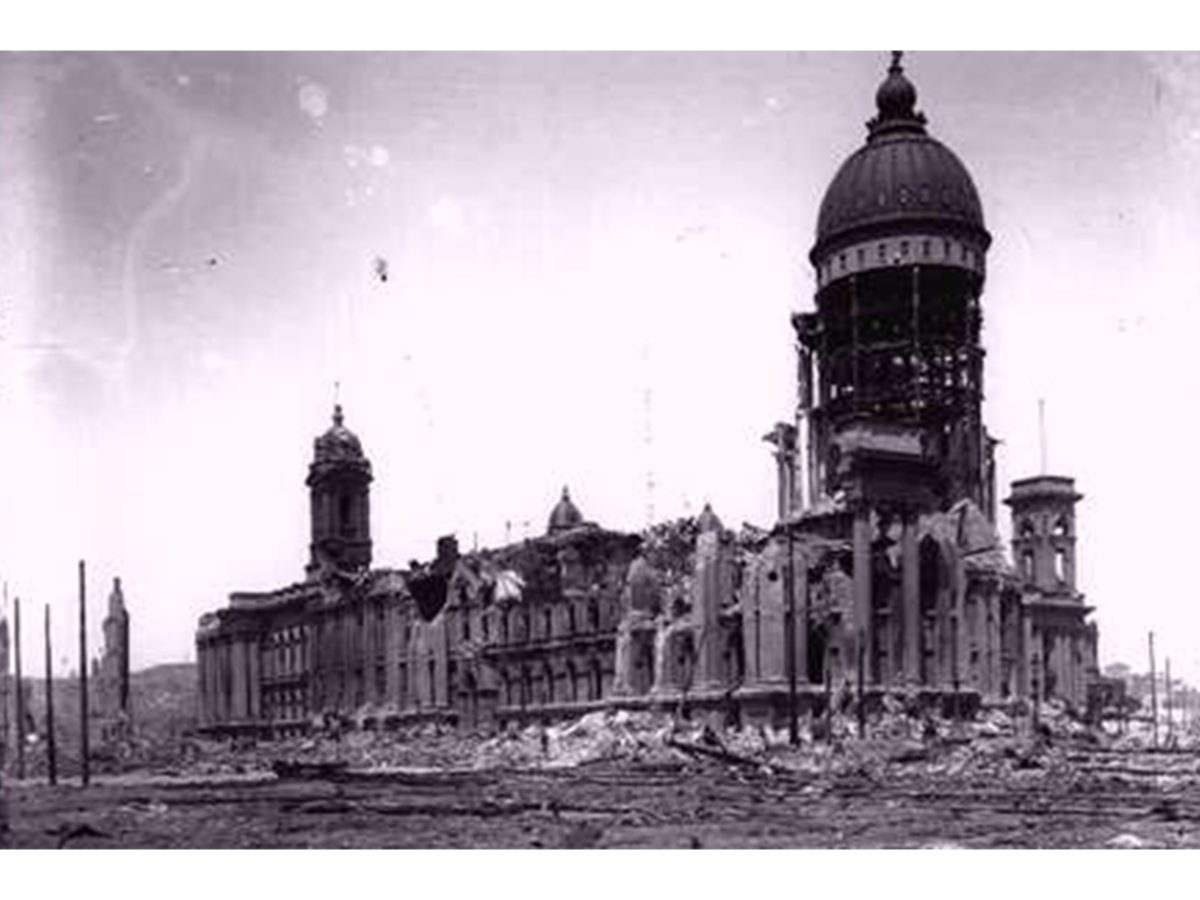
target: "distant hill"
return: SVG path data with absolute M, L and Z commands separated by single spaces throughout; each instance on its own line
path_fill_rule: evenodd
M 197 666 L 193 663 L 174 663 L 155 666 L 132 673 L 130 679 L 130 692 L 133 720 L 137 731 L 149 738 L 177 737 L 182 731 L 194 728 L 197 722 Z
M 197 725 L 197 669 L 194 663 L 159 664 L 130 674 L 131 714 L 137 757 L 171 755 L 182 737 Z M 55 729 L 59 750 L 60 770 L 70 772 L 77 770 L 79 739 L 79 684 L 77 678 L 62 678 L 54 681 Z M 40 738 L 29 754 L 30 771 L 41 772 L 44 764 L 41 746 L 45 729 L 45 688 L 43 679 L 25 678 L 33 731 Z M 91 738 L 93 751 L 98 761 L 108 756 L 102 736 L 104 720 L 100 715 L 97 685 L 89 680 L 90 710 L 92 717 Z

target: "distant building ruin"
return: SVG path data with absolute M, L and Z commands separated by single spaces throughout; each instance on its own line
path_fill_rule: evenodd
M 0 773 L 3 770 L 12 739 L 11 732 L 13 713 L 11 706 L 14 700 L 10 671 L 10 648 L 11 644 L 8 621 L 3 611 L 0 611 Z
M 463 554 L 452 537 L 441 539 L 434 560 L 404 569 L 371 569 L 370 462 L 336 406 L 331 427 L 316 439 L 309 477 L 312 540 L 304 581 L 268 593 L 234 593 L 226 607 L 202 616 L 197 634 L 202 728 L 212 733 L 282 734 L 303 730 L 324 716 L 382 728 L 428 722 L 485 730 L 615 707 L 668 709 L 745 721 L 783 722 L 793 695 L 805 709 L 818 709 L 861 671 L 870 702 L 890 695 L 918 705 L 969 706 L 1057 698 L 1082 712 L 1096 672 L 1097 632 L 1075 583 L 1075 488 L 1071 478 L 1046 475 L 1015 482 L 1007 501 L 1013 516 L 1012 566 L 996 528 L 995 440 L 983 425 L 982 297 L 990 242 L 978 193 L 965 166 L 930 134 L 897 55 L 879 89 L 866 143 L 845 161 L 824 195 L 810 258 L 816 274 L 815 310 L 792 317 L 799 355 L 797 416 L 770 431 L 778 478 L 778 522 L 769 530 L 728 530 L 709 506 L 697 517 L 626 535 L 586 521 L 565 488 L 541 537 Z
M 101 655 L 95 663 L 93 676 L 96 680 L 98 697 L 97 713 L 105 736 L 112 736 L 127 729 L 130 722 L 130 624 L 120 577 L 115 577 L 108 601 L 108 611 L 102 624 L 104 645 Z

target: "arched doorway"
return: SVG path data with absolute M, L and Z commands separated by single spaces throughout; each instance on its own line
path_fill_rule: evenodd
M 469 730 L 477 730 L 479 723 L 479 705 L 478 684 L 474 673 L 469 671 L 464 674 L 462 700 L 462 723 Z

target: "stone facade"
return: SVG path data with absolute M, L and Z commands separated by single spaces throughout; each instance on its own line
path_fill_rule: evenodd
M 983 426 L 982 296 L 990 238 L 975 188 L 962 162 L 930 136 L 897 57 L 880 89 L 866 145 L 846 161 L 823 201 L 811 259 L 818 278 L 814 311 L 793 317 L 800 363 L 798 415 L 768 432 L 778 475 L 778 519 L 772 530 L 727 530 L 708 506 L 699 517 L 624 535 L 586 521 L 565 488 L 542 536 L 500 548 L 461 554 L 454 538 L 442 538 L 432 561 L 402 570 L 371 568 L 369 493 L 371 466 L 338 407 L 331 428 L 316 440 L 308 482 L 312 512 L 311 554 L 304 581 L 269 593 L 234 593 L 227 607 L 202 617 L 197 637 L 202 725 L 210 731 L 287 733 L 324 719 L 377 728 L 431 722 L 478 730 L 571 716 L 610 706 L 654 707 L 722 719 L 783 722 L 791 705 L 818 710 L 860 683 L 870 703 L 889 693 L 910 703 L 966 706 L 1056 697 L 1082 710 L 1096 672 L 1096 630 L 1075 587 L 1075 492 L 1071 479 L 1047 476 L 1016 482 L 1008 500 L 1014 519 L 1013 567 L 996 529 L 995 440 Z

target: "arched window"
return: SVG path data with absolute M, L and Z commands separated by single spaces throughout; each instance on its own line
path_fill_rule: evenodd
M 599 603 L 597 599 L 591 598 L 588 602 L 588 619 L 590 632 L 598 632 L 600 629 L 600 616 Z
M 591 665 L 592 669 L 591 676 L 591 698 L 595 700 L 599 700 L 603 699 L 603 678 L 601 664 L 599 660 L 593 660 Z
M 553 638 L 553 610 L 548 606 L 543 609 L 543 636 L 546 640 Z
M 566 681 L 567 679 L 566 691 L 567 695 L 566 699 L 573 703 L 579 701 L 577 679 L 577 671 L 573 661 L 569 659 L 566 664 Z
M 1055 551 L 1054 563 L 1056 580 L 1064 584 L 1067 580 L 1066 563 L 1066 554 L 1064 550 L 1060 548 Z

